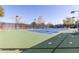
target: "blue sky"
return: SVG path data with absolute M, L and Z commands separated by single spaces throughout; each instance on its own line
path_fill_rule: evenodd
M 0 17 L 1 20 L 0 21 L 5 22 L 15 22 L 15 16 L 17 15 L 22 17 L 23 22 L 30 24 L 34 19 L 35 17 L 37 20 L 38 16 L 43 16 L 45 21 L 45 23 L 52 22 L 50 23 L 57 24 L 62 24 L 63 23 L 63 19 L 67 18 L 65 17 L 70 17 L 74 16 L 77 17 L 77 13 L 73 14 L 71 14 L 69 13 L 73 10 L 79 10 L 79 6 L 75 5 L 5 5 L 3 6 L 4 10 L 4 14 L 5 12 L 4 17 Z

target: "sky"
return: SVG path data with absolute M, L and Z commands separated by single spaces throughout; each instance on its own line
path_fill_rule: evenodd
M 7 22 L 14 23 L 15 21 L 15 16 L 18 16 L 16 15 L 20 16 L 23 22 L 29 24 L 34 21 L 35 17 L 36 19 L 40 16 L 43 16 L 45 23 L 59 24 L 62 24 L 63 23 L 63 19 L 65 19 L 67 17 L 74 17 L 72 16 L 76 17 L 79 15 L 77 13 L 71 14 L 70 12 L 74 10 L 75 12 L 75 10 L 79 10 L 79 6 L 77 5 L 3 5 L 4 11 L 4 17 L 0 17 L 0 21 L 3 22 Z

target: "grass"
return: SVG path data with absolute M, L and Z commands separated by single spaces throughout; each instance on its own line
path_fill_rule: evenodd
M 5 48 L 3 49 L 10 48 L 29 48 L 42 42 L 49 39 L 49 38 L 53 37 L 53 35 L 49 35 L 38 33 L 27 31 L 0 31 L 0 48 Z

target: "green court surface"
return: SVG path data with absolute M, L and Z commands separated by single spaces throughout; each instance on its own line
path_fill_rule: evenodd
M 0 49 L 11 49 L 18 48 L 22 49 L 20 48 L 26 49 L 24 48 L 29 48 L 42 42 L 46 40 L 47 40 L 53 36 L 54 35 L 49 35 L 37 33 L 32 32 L 28 31 L 0 31 Z
M 0 31 L 0 49 L 3 49 L 5 52 L 5 49 L 18 49 L 23 53 L 79 53 L 79 34 L 77 35 L 76 35 L 73 33 L 60 33 L 59 35 L 59 33 L 52 35 L 54 34 L 45 34 L 33 32 L 27 31 Z
M 59 46 L 61 42 L 62 44 L 62 42 L 65 38 L 67 35 L 68 34 L 60 34 L 54 37 L 52 37 L 45 41 L 40 43 L 41 44 L 38 44 L 34 46 L 29 49 L 24 51 L 24 52 L 28 53 L 32 52 L 31 53 L 50 53 L 54 51 L 57 47 L 58 46 Z M 40 51 L 41 52 L 39 52 L 39 51 Z
M 79 53 L 79 35 L 74 35 L 71 33 L 63 33 L 65 34 L 60 34 L 45 41 L 39 44 L 34 46 L 29 49 L 24 51 L 26 53 Z
M 79 35 L 68 34 L 67 38 L 64 40 L 64 42 L 58 47 L 62 47 L 62 49 L 64 45 L 64 48 L 72 48 L 79 47 Z M 73 43 L 70 43 L 71 42 Z
M 77 49 L 56 49 L 55 53 L 79 53 L 79 48 Z

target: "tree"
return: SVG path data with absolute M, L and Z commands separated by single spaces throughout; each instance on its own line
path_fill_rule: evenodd
M 4 10 L 2 6 L 0 6 L 0 17 L 3 17 L 4 15 Z M 1 23 L 1 27 L 0 25 L 1 29 L 3 29 L 3 25 L 5 24 Z
M 70 28 L 74 27 L 75 21 L 75 19 L 70 17 L 63 20 L 63 22 L 65 27 Z
M 42 26 L 46 25 L 44 24 L 46 23 L 41 23 Z
M 1 17 L 4 16 L 4 10 L 2 6 L 0 6 L 0 15 Z
M 49 23 L 47 24 L 48 28 L 53 28 L 55 26 L 51 23 Z
M 32 24 L 33 28 L 35 28 L 36 24 L 37 23 L 33 21 Z
M 44 23 L 44 19 L 43 16 L 39 16 L 37 22 L 37 24 L 41 24 Z
M 45 27 L 45 23 L 41 23 L 40 25 L 42 29 L 43 28 Z
M 44 28 L 45 26 L 45 22 L 43 16 L 39 16 L 37 20 L 38 29 L 39 28 Z

